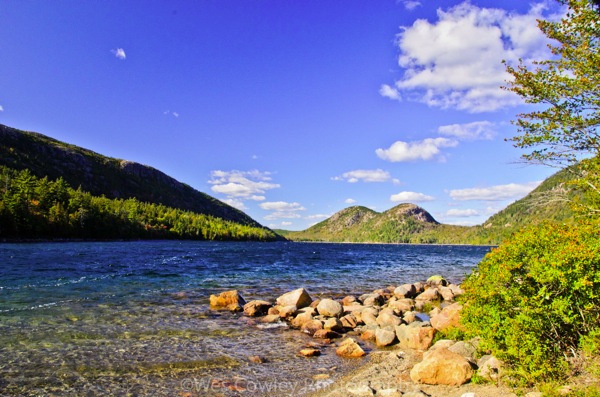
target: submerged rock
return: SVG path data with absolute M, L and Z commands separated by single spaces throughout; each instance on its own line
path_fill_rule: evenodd
M 242 311 L 242 306 L 246 304 L 246 302 L 239 292 L 236 290 L 231 290 L 223 292 L 218 295 L 210 295 L 210 304 L 211 308 L 216 309 L 226 309 L 232 311 Z

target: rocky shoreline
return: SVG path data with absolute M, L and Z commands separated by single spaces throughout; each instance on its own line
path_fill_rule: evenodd
M 297 353 L 307 358 L 318 356 L 326 349 L 334 349 L 337 355 L 349 360 L 368 356 L 364 366 L 315 392 L 310 396 L 387 396 L 391 397 L 450 396 L 465 397 L 514 395 L 511 389 L 498 385 L 503 365 L 493 356 L 483 356 L 476 360 L 477 340 L 465 341 L 439 339 L 434 343 L 436 334 L 459 325 L 461 305 L 454 300 L 463 293 L 459 285 L 450 284 L 440 275 L 430 277 L 427 281 L 388 287 L 358 296 L 349 295 L 339 300 L 327 298 L 313 300 L 308 291 L 302 288 L 280 295 L 274 303 L 264 300 L 246 301 L 236 289 L 209 296 L 211 309 L 241 312 L 259 322 L 270 324 L 283 323 L 291 328 L 312 336 L 316 342 L 308 344 Z M 485 385 L 469 383 L 474 376 L 478 379 L 491 382 Z M 250 357 L 251 361 L 260 362 L 263 357 Z

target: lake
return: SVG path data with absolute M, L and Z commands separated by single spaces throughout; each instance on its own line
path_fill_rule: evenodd
M 211 294 L 237 288 L 246 300 L 261 299 L 272 301 L 281 294 L 300 287 L 305 287 L 314 299 L 328 297 L 340 298 L 349 294 L 357 295 L 388 286 L 424 280 L 434 274 L 442 274 L 451 282 L 459 283 L 488 252 L 490 247 L 467 246 L 294 243 L 289 242 L 255 243 L 151 241 L 147 242 L 96 242 L 0 244 L 0 395 L 40 395 L 73 396 L 89 395 L 230 396 L 296 396 L 319 388 L 360 364 L 362 360 L 343 360 L 335 355 L 334 349 L 326 349 L 320 357 L 305 359 L 296 353 L 313 339 L 282 325 L 265 325 L 244 315 L 209 310 L 208 299 Z M 265 363 L 255 363 L 248 360 L 253 354 L 267 358 Z M 312 379 L 316 374 L 328 374 L 328 378 L 317 381 Z

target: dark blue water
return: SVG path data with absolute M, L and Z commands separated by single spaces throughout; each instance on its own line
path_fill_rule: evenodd
M 434 274 L 441 274 L 453 282 L 459 282 L 486 254 L 488 247 L 354 244 L 168 242 L 21 244 L 0 244 L 0 394 L 5 395 L 177 395 L 191 391 L 204 395 L 238 395 L 238 382 L 252 395 L 297 395 L 320 386 L 311 380 L 313 375 L 326 371 L 332 380 L 352 365 L 329 353 L 310 361 L 297 357 L 297 351 L 309 342 L 308 338 L 282 326 L 267 327 L 241 315 L 210 311 L 207 304 L 210 294 L 234 288 L 240 290 L 247 300 L 257 298 L 273 300 L 282 293 L 304 286 L 314 297 L 357 295 L 384 287 L 422 280 Z M 285 379 L 295 379 L 294 389 L 280 386 L 280 392 L 261 392 L 265 385 L 280 385 Z M 268 363 L 254 365 L 247 358 L 256 354 L 268 357 Z

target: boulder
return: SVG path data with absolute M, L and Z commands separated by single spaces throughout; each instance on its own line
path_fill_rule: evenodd
M 232 290 L 228 291 L 224 291 L 218 295 L 210 295 L 210 307 L 214 309 L 226 309 L 232 311 L 241 311 L 243 306 L 247 303 L 237 290 Z
M 424 289 L 425 285 L 421 282 L 415 282 L 417 283 L 413 283 L 414 288 L 415 286 L 416 292 L 418 294 L 424 291 Z
M 332 299 L 322 299 L 316 308 L 319 314 L 329 317 L 338 317 L 342 315 L 343 309 L 342 305 L 338 302 Z
M 369 341 L 376 341 L 376 332 L 379 328 L 380 327 L 370 325 L 372 326 L 365 326 L 360 329 L 360 337 L 362 340 Z
M 427 279 L 427 283 L 428 285 L 437 287 L 438 286 L 447 286 L 448 282 L 440 275 L 433 275 Z
M 360 304 L 355 296 L 349 296 L 351 295 L 344 297 L 342 300 L 342 305 L 345 306 L 350 306 L 356 303 Z
M 397 287 L 394 291 L 394 296 L 395 296 L 400 299 L 407 298 L 413 298 L 417 295 L 417 291 L 414 285 L 412 284 L 404 284 L 402 285 Z
M 262 300 L 254 300 L 245 304 L 243 307 L 244 314 L 252 317 L 265 315 L 272 306 L 269 302 Z
M 435 288 L 428 288 L 423 292 L 416 296 L 415 300 L 420 301 L 430 302 L 431 301 L 437 301 L 440 299 L 440 295 L 437 289 Z
M 454 284 L 451 284 L 448 286 L 454 295 L 456 297 L 464 294 L 464 290 L 458 285 Z
M 476 347 L 469 342 L 459 341 L 454 344 L 447 349 L 450 351 L 456 353 L 462 356 L 471 362 L 475 363 L 475 359 Z
M 297 315 L 291 320 L 290 325 L 295 328 L 301 328 L 303 324 L 313 319 L 314 309 L 312 308 L 305 308 L 300 310 L 299 310 Z
M 454 293 L 452 291 L 449 287 L 439 287 L 439 289 L 438 289 L 441 296 L 444 301 L 453 301 L 455 297 Z
M 459 386 L 469 381 L 474 373 L 470 363 L 464 357 L 445 348 L 439 348 L 424 354 L 424 358 L 422 362 L 415 365 L 410 372 L 411 379 L 416 383 L 423 383 L 433 385 L 440 385 Z
M 436 330 L 426 322 L 415 321 L 408 325 L 402 324 L 396 327 L 395 328 L 400 347 L 418 350 L 426 350 L 431 346 Z
M 298 308 L 294 305 L 289 305 L 291 306 L 277 306 L 280 317 L 285 319 L 286 318 L 292 317 L 297 312 Z
M 408 311 L 404 313 L 402 318 L 404 323 L 409 324 L 413 322 L 418 320 L 415 312 L 409 311 Z
M 415 306 L 415 302 L 411 299 L 406 299 L 408 298 L 404 299 L 400 299 L 395 301 L 391 301 L 388 303 L 388 307 L 403 313 L 407 311 L 412 311 Z
M 280 316 L 276 314 L 270 314 L 261 318 L 260 321 L 264 323 L 276 323 L 280 321 Z
M 366 325 L 377 325 L 377 316 L 372 313 L 374 312 L 368 311 L 362 311 L 361 316 L 362 322 Z
M 363 304 L 365 306 L 379 306 L 383 305 L 384 301 L 384 299 L 382 295 L 375 293 L 371 293 L 373 294 L 364 294 L 359 297 L 359 299 Z
M 341 322 L 343 327 L 346 328 L 353 329 L 357 327 L 358 323 L 358 321 L 356 317 L 351 313 L 340 318 L 340 322 Z
M 340 338 L 342 335 L 334 331 L 327 329 L 321 329 L 314 332 L 313 337 L 316 339 L 333 339 Z
M 349 358 L 357 358 L 366 355 L 365 352 L 355 340 L 351 338 L 348 338 L 342 341 L 336 351 L 336 354 L 342 357 Z
M 379 328 L 375 331 L 376 343 L 377 347 L 384 347 L 393 344 L 396 339 L 396 334 L 393 327 L 388 327 L 384 328 Z
M 319 330 L 323 330 L 323 323 L 319 320 L 313 319 L 315 320 L 310 320 L 301 325 L 301 331 L 310 335 L 312 335 Z
M 490 355 L 484 355 L 478 360 L 477 365 L 479 369 L 478 371 L 478 375 L 483 378 L 490 381 L 497 381 L 502 375 L 503 363 L 495 357 Z
M 439 339 L 434 345 L 429 348 L 429 352 L 430 351 L 441 348 L 449 348 L 456 343 L 454 340 L 446 339 Z
M 402 324 L 402 320 L 397 316 L 393 314 L 389 311 L 382 311 L 379 315 L 376 320 L 377 324 L 381 327 L 390 326 L 397 326 L 401 324 Z
M 445 307 L 436 315 L 431 317 L 430 321 L 432 326 L 437 330 L 444 330 L 453 327 L 460 327 L 460 312 L 462 309 L 462 305 L 458 303 L 454 303 L 450 305 Z
M 299 355 L 303 356 L 304 357 L 313 357 L 318 356 L 322 353 L 317 349 L 313 348 L 307 348 L 300 350 Z
M 340 320 L 336 318 L 329 318 L 325 320 L 323 328 L 327 330 L 330 330 L 338 332 L 343 332 L 344 328 Z
M 298 309 L 303 308 L 308 306 L 312 303 L 312 299 L 308 293 L 304 288 L 300 288 L 293 291 L 284 294 L 277 298 L 276 303 L 281 306 L 296 306 Z

